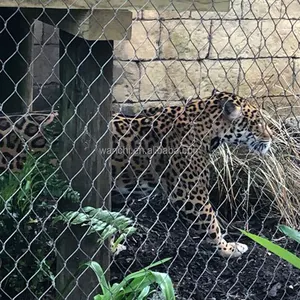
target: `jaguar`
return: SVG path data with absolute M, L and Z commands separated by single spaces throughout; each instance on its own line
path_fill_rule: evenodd
M 216 246 L 219 254 L 224 257 L 239 257 L 248 250 L 247 245 L 235 242 L 227 242 L 224 238 L 215 212 L 209 198 L 210 154 L 222 144 L 244 145 L 256 153 L 263 155 L 267 153 L 270 148 L 272 140 L 272 133 L 260 110 L 251 104 L 248 100 L 230 92 L 222 92 L 214 89 L 209 97 L 188 102 L 185 106 L 155 107 L 144 110 L 136 116 L 128 116 L 119 113 L 114 116 L 110 124 L 110 128 L 113 138 L 112 165 L 113 186 L 116 191 L 126 196 L 133 193 L 147 195 L 151 195 L 156 189 L 161 189 L 173 206 L 177 208 L 185 220 L 200 233 L 204 233 L 209 242 Z
M 135 116 L 130 116 L 119 113 L 113 115 L 109 125 L 113 140 L 111 152 L 112 174 L 112 186 L 115 191 L 125 196 L 134 194 L 150 195 L 158 189 L 162 190 L 172 205 L 179 211 L 183 218 L 201 234 L 205 234 L 209 242 L 216 247 L 217 252 L 224 257 L 239 257 L 248 250 L 247 245 L 237 242 L 227 242 L 222 234 L 220 224 L 209 198 L 210 154 L 224 143 L 238 145 L 244 145 L 256 153 L 262 155 L 266 154 L 271 147 L 272 139 L 272 133 L 260 110 L 254 106 L 246 99 L 232 93 L 214 89 L 209 97 L 190 100 L 185 104 L 176 106 L 150 108 Z M 0 162 L 0 169 L 10 168 L 13 172 L 21 169 L 25 159 L 26 153 L 25 148 L 40 151 L 45 148 L 46 142 L 41 129 L 53 121 L 55 114 L 46 114 L 33 113 L 11 118 L 4 116 L 0 118 Z

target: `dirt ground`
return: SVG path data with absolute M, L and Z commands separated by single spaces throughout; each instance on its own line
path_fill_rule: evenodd
M 245 237 L 241 237 L 240 241 L 247 244 L 249 248 L 248 252 L 238 259 L 232 259 L 228 260 L 220 257 L 206 244 L 201 239 L 193 229 L 188 230 L 185 223 L 181 222 L 173 208 L 157 198 L 148 202 L 144 200 L 135 200 L 125 206 L 123 212 L 137 221 L 138 232 L 129 238 L 126 244 L 127 249 L 118 254 L 114 259 L 112 270 L 112 281 L 121 281 L 124 275 L 148 265 L 155 261 L 168 257 L 172 257 L 171 261 L 156 269 L 157 270 L 169 273 L 176 288 L 177 299 L 184 300 L 188 299 L 203 300 L 242 300 L 246 299 L 253 300 L 271 299 L 276 300 L 282 299 L 287 300 L 293 300 L 300 299 L 300 271 L 286 263 Z M 248 220 L 249 229 L 254 233 L 260 232 L 266 237 L 275 239 L 278 244 L 282 245 L 296 253 L 300 253 L 297 244 L 289 241 L 278 232 L 274 235 L 278 221 L 273 219 L 261 220 L 256 218 Z M 233 241 L 240 237 L 237 230 L 232 229 L 226 239 Z M 114 210 L 119 210 L 121 205 L 115 205 Z

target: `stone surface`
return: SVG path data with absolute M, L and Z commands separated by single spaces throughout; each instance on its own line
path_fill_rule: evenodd
M 254 95 L 258 97 L 263 96 L 268 96 L 272 95 L 276 96 L 283 95 L 292 88 L 293 78 L 293 62 L 290 60 L 282 58 L 283 59 L 273 59 L 265 59 L 245 60 L 241 61 L 241 72 L 239 80 L 239 93 L 246 97 L 247 96 Z
M 171 100 L 186 99 L 191 96 L 193 97 L 199 93 L 200 66 L 198 62 L 174 61 L 166 61 L 162 62 L 157 61 L 153 62 L 141 63 L 141 81 L 140 100 L 163 100 L 167 101 Z
M 137 101 L 139 96 L 140 72 L 138 63 L 132 62 L 123 62 L 115 60 L 114 62 L 113 79 L 114 84 L 112 88 L 113 98 L 113 102 L 118 101 L 116 102 L 124 103 L 130 101 Z
M 262 41 L 261 28 L 261 23 L 258 21 L 247 21 L 243 20 L 241 21 L 213 21 L 212 32 L 212 43 L 210 57 L 215 58 L 232 58 L 241 57 L 245 58 L 252 57 L 257 57 L 259 54 Z
M 132 19 L 134 20 L 138 19 L 136 20 L 140 19 L 138 20 L 142 19 L 142 12 L 141 10 L 133 9 L 131 10 L 132 14 Z
M 114 82 L 112 88 L 115 108 L 124 103 L 123 108 L 137 112 L 143 107 L 162 105 L 171 101 L 178 104 L 184 99 L 200 95 L 204 97 L 210 95 L 213 86 L 219 90 L 234 91 L 245 97 L 254 96 L 270 111 L 283 115 L 298 110 L 298 99 L 295 95 L 300 93 L 300 23 L 299 18 L 300 0 L 231 0 L 231 8 L 229 12 L 200 12 L 196 11 L 186 12 L 146 10 L 137 11 L 133 9 L 133 32 L 131 41 L 115 41 Z M 52 26 L 35 21 L 34 42 L 34 73 L 35 95 L 38 95 L 38 85 L 44 85 L 34 105 L 40 109 L 42 105 L 49 108 L 47 101 L 53 103 L 59 95 L 58 80 L 58 66 L 54 67 L 58 60 L 58 31 Z
M 300 51 L 299 47 L 300 37 L 300 21 L 290 20 L 265 20 L 267 21 L 262 21 L 263 45 L 261 52 L 261 56 L 286 56 L 300 57 Z
M 129 115 L 135 115 L 139 113 L 143 110 L 150 107 L 162 107 L 160 106 L 166 107 L 173 106 L 182 105 L 186 102 L 182 101 L 177 100 L 179 101 L 151 101 L 135 103 L 127 104 L 121 104 L 117 103 L 113 104 L 112 111 L 115 113 L 123 113 Z
M 132 32 L 132 36 L 131 40 L 115 41 L 115 49 L 114 54 L 116 58 L 124 60 L 130 60 L 134 59 L 138 60 L 142 59 L 152 59 L 158 56 L 158 43 L 160 35 L 160 25 L 158 21 L 137 21 L 133 23 Z
M 231 92 L 236 91 L 238 83 L 239 71 L 240 67 L 238 62 L 234 61 L 219 61 L 205 60 L 200 63 L 201 69 L 201 75 L 198 81 L 200 86 L 200 93 L 201 97 L 206 97 L 212 94 L 211 93 L 213 88 L 220 90 Z
M 144 10 L 142 16 L 143 19 L 145 20 L 150 19 L 148 20 L 159 19 L 163 19 L 167 20 L 172 19 L 188 19 L 190 16 L 191 12 L 189 11 L 185 11 L 181 12 L 174 10 L 156 11 L 158 10 Z
M 293 62 L 293 68 L 294 74 L 292 88 L 290 89 L 290 93 L 294 94 L 292 95 L 299 94 L 300 94 L 300 59 L 294 59 Z M 300 103 L 298 103 L 298 104 L 300 108 Z
M 263 0 L 242 0 L 243 13 L 242 16 L 243 18 L 252 19 L 271 19 L 280 18 L 282 14 L 282 1 L 280 0 L 267 0 L 269 1 Z
M 300 106 L 298 105 L 300 100 L 298 96 L 288 95 L 286 96 L 278 96 L 270 97 L 258 98 L 257 101 L 271 116 L 277 119 L 280 118 L 287 118 L 295 116 L 300 114 Z
M 194 20 L 173 20 L 162 22 L 161 43 L 161 50 L 160 57 L 168 59 L 195 59 L 204 58 L 208 55 L 209 45 L 210 21 L 195 22 Z
M 222 19 L 232 19 L 241 18 L 242 14 L 242 4 L 241 0 L 231 0 L 230 3 L 230 10 L 227 12 L 221 12 L 215 11 L 217 12 L 209 11 L 192 11 L 191 14 L 191 18 L 199 20 L 200 19 L 206 20 L 210 20 L 215 19 L 213 20 Z
M 282 12 L 282 16 L 289 19 L 290 18 L 294 18 L 299 19 L 300 4 L 299 0 L 282 0 L 281 3 Z

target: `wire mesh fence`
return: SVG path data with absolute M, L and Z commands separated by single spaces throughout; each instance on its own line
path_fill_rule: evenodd
M 0 39 L 7 46 L 0 50 L 1 67 L 0 164 L 0 299 L 92 299 L 97 294 L 105 293 L 107 299 L 166 299 L 174 299 L 169 284 L 171 279 L 176 299 L 298 299 L 300 272 L 284 260 L 255 243 L 238 230 L 243 229 L 268 238 L 297 255 L 299 251 L 297 242 L 285 237 L 276 225 L 283 224 L 299 229 L 299 83 L 299 1 L 233 0 L 227 13 L 209 9 L 198 10 L 195 3 L 179 9 L 173 3 L 162 8 L 157 1 L 124 3 L 105 2 L 110 10 L 82 9 L 67 1 L 31 4 L 15 3 L 12 8 L 0 7 L 1 24 Z M 158 262 L 152 269 L 158 273 L 133 273 Z M 84 271 L 83 263 L 100 276 Z M 111 287 L 105 283 L 105 276 L 110 283 L 122 283 Z M 51 3 L 60 6 L 57 10 L 47 6 Z M 129 8 L 133 15 L 122 11 Z

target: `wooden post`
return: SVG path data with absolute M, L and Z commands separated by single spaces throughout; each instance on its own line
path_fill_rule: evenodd
M 64 129 L 64 134 L 61 140 L 62 168 L 71 182 L 73 188 L 81 194 L 82 201 L 80 206 L 104 207 L 110 209 L 110 163 L 105 161 L 110 155 L 96 153 L 100 149 L 108 149 L 111 145 L 111 138 L 108 130 L 108 123 L 111 117 L 111 104 L 110 87 L 112 83 L 112 65 L 113 41 L 102 41 L 92 42 L 76 37 L 64 31 L 60 31 L 60 77 L 63 95 L 60 104 L 60 114 Z M 93 259 L 100 263 L 103 269 L 107 269 L 110 261 L 107 246 L 100 249 L 96 241 L 98 237 L 90 236 L 81 240 L 82 236 L 87 229 L 71 227 L 59 240 L 57 246 L 58 256 L 57 271 L 58 275 L 56 288 L 60 292 L 65 288 L 70 279 L 74 279 L 74 274 L 81 263 Z M 93 299 L 92 292 L 97 284 L 96 278 L 91 271 L 87 271 L 77 277 L 70 289 L 70 293 L 63 299 L 76 300 Z M 62 204 L 58 206 L 62 211 L 73 209 Z
M 0 99 L 0 103 L 3 103 L 3 111 L 6 113 L 22 112 L 26 106 L 31 104 L 33 96 L 33 85 L 32 74 L 30 74 L 32 57 L 32 47 L 33 43 L 32 34 L 30 30 L 32 25 L 32 19 L 25 18 L 20 12 L 15 9 L 7 8 L 0 8 L 0 41 L 1 45 L 0 50 L 0 82 L 1 88 Z

